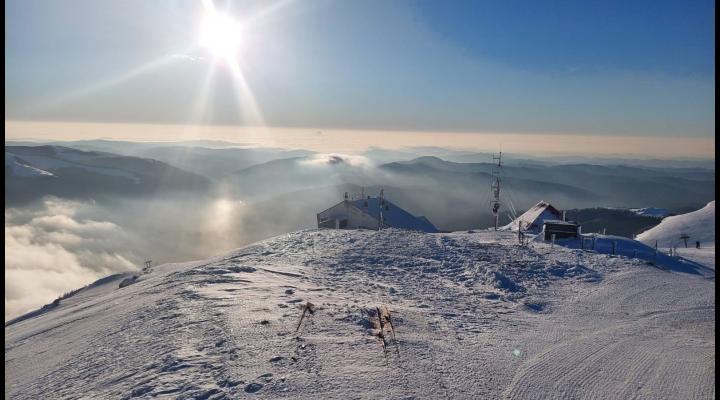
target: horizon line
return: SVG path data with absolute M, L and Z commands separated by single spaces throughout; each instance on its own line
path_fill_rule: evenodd
M 547 133 L 423 131 L 362 129 L 252 126 L 98 122 L 33 121 L 5 120 L 5 141 L 48 141 L 105 140 L 144 142 L 220 141 L 247 146 L 288 148 L 327 152 L 356 152 L 374 148 L 397 149 L 423 147 L 436 147 L 454 150 L 487 151 L 503 151 L 507 153 L 590 156 L 610 156 L 614 158 L 643 157 L 706 159 L 715 159 L 715 138 L 693 136 L 689 137 L 668 136 Z

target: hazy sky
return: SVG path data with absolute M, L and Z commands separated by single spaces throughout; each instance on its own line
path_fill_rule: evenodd
M 545 155 L 609 155 L 624 158 L 696 158 L 715 159 L 714 138 L 688 137 L 607 136 L 599 135 L 481 133 L 452 132 L 327 129 L 317 130 L 302 128 L 270 128 L 206 125 L 129 124 L 107 123 L 25 122 L 5 122 L 6 140 L 23 140 L 30 139 L 38 141 L 107 139 L 134 141 L 166 141 L 202 139 L 232 142 L 242 146 L 304 149 L 322 152 L 361 152 L 372 148 L 400 149 L 415 147 L 433 147 L 449 149 L 495 152 L 499 151 L 540 156 Z
M 95 0 L 11 0 L 6 2 L 5 121 L 53 121 L 176 124 L 234 124 L 317 129 L 460 131 L 490 133 L 681 137 L 714 140 L 714 1 L 706 1 L 412 1 L 234 1 L 227 10 L 241 25 L 236 69 L 213 59 L 206 49 L 196 46 L 205 9 L 200 1 L 154 0 L 99 1 Z M 217 8 L 224 9 L 226 2 L 216 1 Z

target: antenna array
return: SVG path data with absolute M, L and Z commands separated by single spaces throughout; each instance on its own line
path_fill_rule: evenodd
M 492 179 L 491 188 L 493 196 L 491 203 L 493 216 L 494 216 L 494 227 L 496 231 L 498 228 L 498 224 L 500 204 L 500 199 L 501 183 L 500 179 L 502 164 L 502 152 L 500 152 L 498 156 L 493 155 L 493 162 L 497 161 L 497 164 L 494 164 L 491 173 Z

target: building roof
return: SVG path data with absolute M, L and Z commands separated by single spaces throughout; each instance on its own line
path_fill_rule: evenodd
M 521 222 L 523 230 L 539 231 L 542 227 L 544 221 L 549 220 L 561 220 L 562 213 L 546 201 L 541 201 L 504 227 L 505 229 L 518 230 Z
M 544 220 L 544 224 L 566 225 L 578 226 L 578 223 L 573 221 L 553 220 Z
M 382 207 L 383 221 L 386 226 L 403 229 L 415 230 L 427 232 L 438 232 L 437 228 L 424 216 L 417 217 L 413 215 L 386 199 L 381 199 L 377 197 L 354 200 L 350 201 L 354 206 L 378 220 L 380 220 L 381 205 Z

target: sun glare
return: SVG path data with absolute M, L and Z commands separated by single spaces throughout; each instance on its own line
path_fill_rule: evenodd
M 239 23 L 230 15 L 214 10 L 207 10 L 201 27 L 199 40 L 201 45 L 209 51 L 214 57 L 222 59 L 226 61 L 233 61 L 237 58 L 237 53 L 241 44 L 241 28 Z

